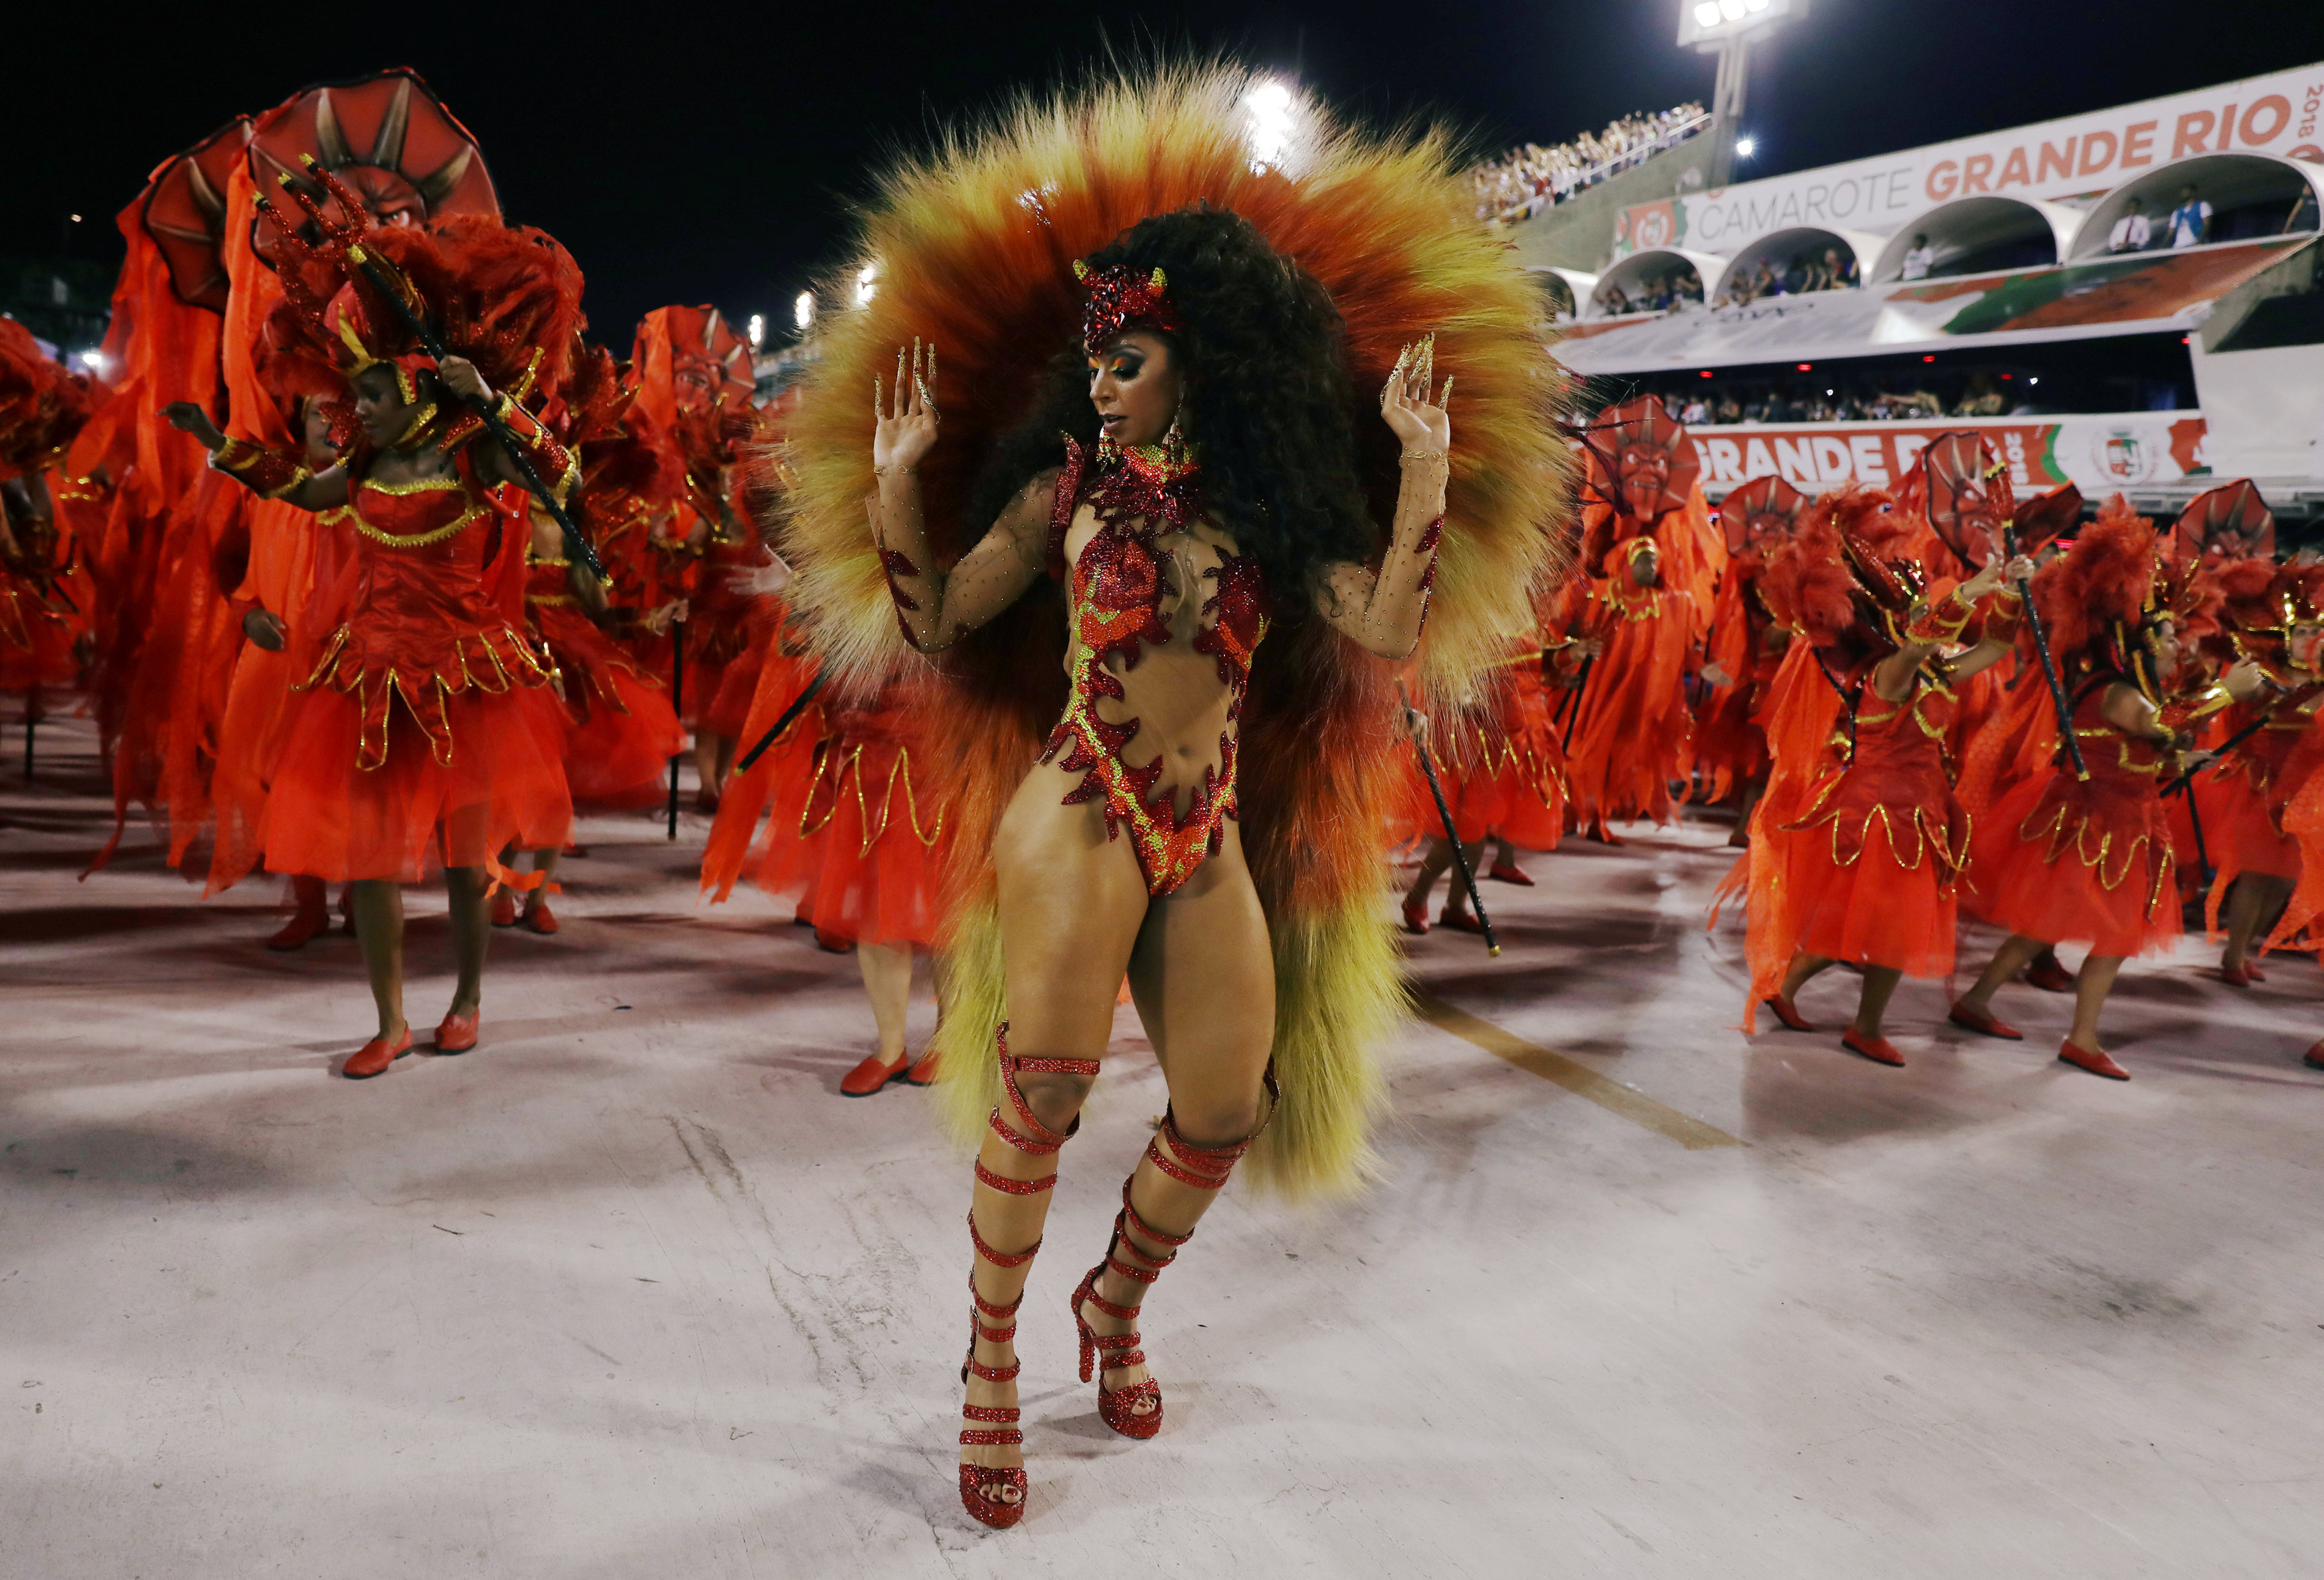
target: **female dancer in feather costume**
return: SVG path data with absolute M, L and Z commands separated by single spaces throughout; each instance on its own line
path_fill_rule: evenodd
M 1463 215 L 1442 141 L 1387 148 L 1310 121 L 1279 169 L 1253 160 L 1240 74 L 1166 73 L 1019 113 L 1002 128 L 892 177 L 859 260 L 881 282 L 872 305 L 835 329 L 790 431 L 794 486 L 783 544 L 835 684 L 862 686 L 934 652 L 945 697 L 930 712 L 930 757 L 954 776 L 952 1006 L 940 1033 L 946 1107 L 983 1133 L 973 1208 L 974 1323 L 960 1492 L 974 1519 L 1006 1527 L 1025 1511 L 1013 1323 L 1066 1139 L 1109 1040 L 1116 988 L 1126 971 L 1174 1102 L 1130 1180 L 1106 1258 L 1074 1294 L 1086 1376 L 1102 1359 L 1100 1413 L 1127 1436 L 1151 1437 L 1162 1414 L 1134 1329 L 1138 1302 L 1248 1149 L 1262 1180 L 1294 1193 L 1347 1187 L 1362 1173 L 1376 1047 L 1399 1008 L 1391 939 L 1377 905 L 1381 822 L 1397 766 L 1392 663 L 1414 651 L 1432 585 L 1443 595 L 1415 676 L 1430 701 L 1451 701 L 1495 659 L 1551 577 L 1565 463 L 1548 420 L 1558 390 L 1519 272 Z M 918 336 L 941 343 L 945 381 L 902 363 L 872 426 L 861 393 Z M 1463 396 L 1459 449 L 1424 339 L 1442 323 L 1434 348 Z M 1360 427 L 1360 386 L 1387 387 Z

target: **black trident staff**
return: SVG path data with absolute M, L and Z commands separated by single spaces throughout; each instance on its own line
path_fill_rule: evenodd
M 2089 778 L 2072 725 L 2070 703 L 2051 654 L 2046 631 L 2032 598 L 2029 579 L 2021 578 L 2015 584 L 2052 699 L 2059 730 L 2078 780 Z M 2015 517 L 2002 523 L 2005 556 L 2016 558 Z
M 1413 743 L 1443 827 L 1461 880 L 1465 885 L 1490 957 L 1498 958 L 1502 951 L 1478 888 L 1465 851 L 1457 835 L 1450 810 L 1420 731 L 1420 720 L 1400 682 L 1397 687 Z
M 747 772 L 803 712 L 818 691 L 825 678 L 820 670 L 785 709 L 774 723 L 742 758 L 737 766 L 737 772 Z
M 466 401 L 518 473 L 530 494 L 549 510 L 561 530 L 569 555 L 580 561 L 603 585 L 612 581 L 591 545 L 537 473 L 493 406 L 482 401 Z M 425 324 L 405 298 L 397 271 L 351 239 L 345 244 L 346 256 L 392 307 L 425 352 L 439 364 L 451 354 L 440 337 Z M 278 182 L 318 225 L 331 229 L 318 206 L 285 174 L 278 173 Z M 339 188 L 336 179 L 318 165 L 312 155 L 301 155 L 303 163 L 329 188 Z M 270 203 L 262 198 L 257 204 L 287 234 L 298 239 Z M 360 199 L 342 188 L 333 193 L 352 212 L 359 212 Z

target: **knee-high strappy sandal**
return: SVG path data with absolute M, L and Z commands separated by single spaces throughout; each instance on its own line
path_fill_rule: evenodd
M 997 1105 L 988 1116 L 991 1128 L 1013 1148 L 1032 1157 L 1055 1156 L 1078 1127 L 1078 1121 L 1062 1134 L 1045 1126 L 1033 1114 L 1016 1081 L 1018 1070 L 1094 1077 L 1100 1068 L 1097 1061 L 1047 1059 L 1013 1060 L 1008 1052 L 1006 1022 L 998 1030 L 1001 1070 L 1005 1092 L 1029 1136 L 1004 1125 Z M 1010 1529 L 1022 1519 L 1029 1488 L 1023 1467 L 991 1467 L 964 1463 L 959 1465 L 960 1496 L 970 1515 L 991 1529 Z M 1024 1293 L 1004 1307 L 986 1300 L 976 1289 L 973 1269 L 969 1284 L 974 1308 L 969 1349 L 960 1376 L 964 1386 L 972 1374 L 995 1383 L 1014 1382 L 1021 1371 L 1021 1361 L 1004 1367 L 988 1367 L 974 1359 L 976 1339 L 997 1344 L 1012 1343 Z M 961 1447 L 1022 1447 L 1020 1408 L 963 1405 L 964 1419 L 975 1424 L 960 1432 Z M 1034 1196 L 1052 1190 L 1057 1180 L 1055 1171 L 1030 1180 L 1014 1180 L 991 1171 L 979 1159 L 973 1166 L 977 1181 L 1010 1195 Z M 976 1256 L 1000 1268 L 1011 1269 L 1028 1264 L 1040 1249 L 1040 1240 L 1020 1253 L 1003 1253 L 991 1248 L 979 1231 L 972 1207 L 967 1223 Z
M 1153 1376 L 1119 1390 L 1108 1390 L 1102 1382 L 1102 1371 L 1139 1365 L 1146 1362 L 1137 1327 L 1123 1335 L 1098 1335 L 1082 1312 L 1085 1304 L 1117 1320 L 1136 1323 L 1140 1306 L 1115 1304 L 1096 1294 L 1096 1280 L 1108 1270 L 1150 1288 L 1193 1236 L 1163 1234 L 1146 1222 L 1131 1203 L 1135 1171 L 1123 1185 L 1121 1211 L 1117 1215 L 1104 1259 L 1086 1274 L 1074 1293 L 1072 1308 L 1080 1339 L 1080 1380 L 1099 1379 L 1099 1413 L 1107 1426 L 1124 1436 L 1142 1439 L 1157 1435 L 1164 1419 L 1159 1383 Z M 1163 1173 L 1197 1189 L 1214 1191 L 1225 1186 L 1234 1166 L 1260 1132 L 1226 1148 L 1198 1148 L 1185 1142 L 1176 1128 L 1174 1116 L 1167 1112 L 1145 1153 Z M 1155 1257 L 1128 1237 L 1131 1228 L 1149 1242 L 1168 1247 L 1167 1254 Z M 1136 1406 L 1150 1399 L 1154 1408 L 1140 1414 Z M 1136 1263 L 1120 1259 L 1117 1247 L 1137 1259 Z M 1166 1135 L 1176 1158 L 1161 1147 Z

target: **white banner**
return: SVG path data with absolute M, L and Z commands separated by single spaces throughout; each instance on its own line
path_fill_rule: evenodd
M 2046 200 L 2103 193 L 2148 168 L 2195 154 L 2252 151 L 2324 163 L 2324 63 L 2140 103 L 1637 207 L 1617 217 L 1617 255 L 1642 245 L 1676 246 L 1729 256 L 1755 237 L 1791 226 L 1814 225 L 1887 235 L 1910 218 L 1951 198 L 1986 193 Z

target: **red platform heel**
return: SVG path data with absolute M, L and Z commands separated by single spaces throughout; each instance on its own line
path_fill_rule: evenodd
M 1080 1380 L 1099 1382 L 1099 1412 L 1105 1424 L 1117 1433 L 1138 1439 L 1152 1438 L 1162 1428 L 1163 1410 L 1159 1382 L 1151 1376 L 1120 1389 L 1106 1389 L 1102 1372 L 1146 1364 L 1137 1327 L 1122 1335 L 1096 1334 L 1083 1311 L 1086 1305 L 1116 1320 L 1136 1324 L 1140 1306 L 1116 1304 L 1096 1294 L 1096 1280 L 1109 1270 L 1149 1289 L 1193 1236 L 1164 1234 L 1145 1221 L 1131 1204 L 1135 1171 L 1123 1185 L 1121 1211 L 1117 1215 L 1104 1260 L 1087 1273 L 1074 1293 L 1072 1308 L 1080 1339 Z M 1185 1142 L 1176 1129 L 1174 1114 L 1167 1111 L 1145 1154 L 1159 1171 L 1182 1183 L 1213 1192 L 1225 1186 L 1234 1166 L 1265 1128 L 1265 1124 L 1240 1143 L 1219 1148 L 1199 1148 Z M 1149 1242 L 1168 1248 L 1157 1256 L 1128 1237 L 1132 1230 Z M 1153 1409 L 1140 1413 L 1135 1407 L 1149 1399 Z M 1136 1260 L 1136 1265 L 1116 1254 L 1118 1247 Z M 1271 1072 L 1267 1080 L 1271 1099 L 1276 1095 Z
M 1096 1060 L 1012 1059 L 1007 1045 L 1007 1023 L 997 1028 L 1002 1087 L 1026 1134 L 1005 1125 L 997 1105 L 990 1113 L 988 1125 L 1012 1148 L 1031 1157 L 1054 1157 L 1078 1128 L 1078 1121 L 1062 1134 L 1048 1128 L 1034 1116 L 1016 1081 L 1019 1070 L 1094 1077 L 1100 1070 Z M 973 1519 L 991 1529 L 1010 1529 L 1021 1520 L 1029 1489 L 1024 1468 L 960 1464 L 959 1486 L 963 1505 Z M 1013 1382 L 1021 1372 L 1021 1361 L 993 1368 L 976 1361 L 975 1342 L 1012 1345 L 1024 1294 L 1004 1306 L 986 1300 L 977 1290 L 973 1269 L 969 1283 L 973 1305 L 971 1344 L 961 1374 L 964 1386 L 972 1375 L 994 1383 Z M 1022 1447 L 1021 1408 L 963 1404 L 964 1419 L 974 1424 L 959 1433 L 961 1447 Z M 1028 1180 L 1012 1179 L 991 1171 L 979 1158 L 973 1168 L 978 1182 L 1011 1196 L 1037 1196 L 1055 1188 L 1056 1171 Z M 967 1219 L 975 1256 L 1001 1269 L 1016 1269 L 1030 1263 L 1041 1247 L 1039 1239 L 1022 1252 L 1008 1253 L 991 1248 L 978 1229 L 973 1207 Z

